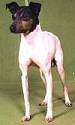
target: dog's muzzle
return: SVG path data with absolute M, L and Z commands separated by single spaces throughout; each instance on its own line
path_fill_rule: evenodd
M 28 29 L 21 29 L 17 28 L 15 24 L 12 24 L 10 27 L 10 31 L 13 33 L 25 33 L 27 34 L 31 31 Z

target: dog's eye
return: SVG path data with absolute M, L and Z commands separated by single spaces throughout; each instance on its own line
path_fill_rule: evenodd
M 28 21 L 31 19 L 28 17 L 24 18 L 21 20 Z
M 21 20 L 28 21 L 30 18 L 26 15 L 21 14 L 20 17 Z

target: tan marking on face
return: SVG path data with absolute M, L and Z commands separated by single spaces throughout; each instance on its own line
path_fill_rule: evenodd
M 19 30 L 26 31 L 26 32 L 30 31 L 31 27 L 32 29 L 33 20 L 31 19 L 27 21 L 22 20 L 18 21 L 17 22 L 17 29 Z
M 23 29 L 31 29 L 33 22 L 31 18 L 30 20 L 26 21 L 22 21 L 22 25 Z

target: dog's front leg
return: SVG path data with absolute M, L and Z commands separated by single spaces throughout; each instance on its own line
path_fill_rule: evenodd
M 21 120 L 22 122 L 30 120 L 30 107 L 29 100 L 29 96 L 28 83 L 28 79 L 27 72 L 28 68 L 25 64 L 24 66 L 22 65 L 21 64 L 20 68 L 22 72 L 22 85 L 24 97 L 25 109 L 25 116 L 23 116 Z
M 53 120 L 52 109 L 52 77 L 51 70 L 49 70 L 45 72 L 45 76 L 47 85 L 46 92 L 47 90 L 47 98 L 48 100 L 47 105 L 47 109 L 46 120 L 47 122 L 51 122 Z

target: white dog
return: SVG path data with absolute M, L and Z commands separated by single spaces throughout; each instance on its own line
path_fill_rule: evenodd
M 68 94 L 68 91 L 65 82 L 65 74 L 63 64 L 63 54 L 61 46 L 60 41 L 58 38 L 58 37 L 51 33 L 46 31 L 42 31 L 40 27 L 40 25 L 38 25 L 35 30 L 28 35 L 26 36 L 23 35 L 25 34 L 21 34 L 21 40 L 19 54 L 19 65 L 22 72 L 22 84 L 24 96 L 25 103 L 25 107 L 26 111 L 25 115 L 22 119 L 22 121 L 25 121 L 30 119 L 30 108 L 29 99 L 28 82 L 28 74 L 27 76 L 28 67 L 33 63 L 35 63 L 40 69 L 42 74 L 43 73 L 45 78 L 46 79 L 42 78 L 46 85 L 46 95 L 44 100 L 43 103 L 47 104 L 47 110 L 46 119 L 48 122 L 52 121 L 53 117 L 52 112 L 52 80 L 51 65 L 51 61 L 54 57 L 55 58 L 58 72 L 62 83 L 64 92 L 65 100 L 65 104 L 68 106 L 72 105 L 71 104 Z M 43 78 L 43 75 L 42 76 Z
M 46 95 L 41 105 L 47 105 L 47 109 L 46 120 L 47 121 L 49 122 L 53 120 L 52 107 L 52 79 L 51 66 L 51 62 L 54 58 L 55 59 L 57 68 L 62 84 L 64 93 L 65 101 L 66 106 L 71 106 L 71 103 L 68 94 L 68 90 L 66 86 L 65 75 L 63 64 L 63 52 L 61 46 L 60 41 L 58 38 L 58 37 L 51 33 L 46 31 L 42 31 L 40 26 L 39 23 L 39 13 L 41 8 L 41 4 L 40 3 L 36 3 L 30 2 L 29 6 L 19 6 L 16 2 L 12 2 L 7 4 L 6 5 L 6 9 L 7 7 L 10 11 L 11 12 L 13 21 L 10 27 L 11 32 L 16 33 L 21 33 L 21 40 L 19 52 L 19 66 L 22 72 L 22 84 L 24 96 L 25 108 L 25 115 L 22 119 L 21 121 L 26 121 L 30 120 L 30 105 L 29 100 L 28 81 L 28 77 L 27 73 L 28 69 L 29 66 L 34 63 L 35 64 L 39 67 L 41 75 L 41 77 L 43 80 L 45 84 L 46 88 Z

